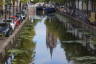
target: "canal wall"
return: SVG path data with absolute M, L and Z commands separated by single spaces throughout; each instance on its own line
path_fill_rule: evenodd
M 6 39 L 4 40 L 6 41 L 2 42 L 0 49 L 0 64 L 2 64 L 2 63 L 6 57 L 7 56 L 7 52 L 8 50 L 13 48 L 13 47 L 17 45 L 15 45 L 16 43 L 17 38 L 19 38 L 20 32 L 22 28 L 24 25 L 24 23 L 25 25 L 28 20 L 28 17 L 26 17 L 26 19 L 19 25 L 21 26 L 18 26 L 15 30 L 12 35 L 9 35 L 11 36 Z
M 93 43 L 92 39 L 95 38 L 96 38 L 95 34 L 96 36 L 95 32 L 96 34 L 96 29 L 95 31 L 96 27 L 91 26 L 87 24 L 86 24 L 79 20 L 70 16 L 59 13 L 54 14 L 56 15 L 56 16 L 59 20 L 60 21 L 64 23 L 65 27 L 67 30 L 67 32 L 69 32 L 73 34 L 74 35 L 76 35 L 74 36 L 80 39 L 80 42 L 78 43 L 80 43 L 84 46 L 88 48 L 89 51 L 95 52 L 96 50 L 95 44 L 94 46 Z M 67 20 L 67 21 L 66 22 L 66 20 Z
M 62 16 L 67 16 L 68 18 L 70 18 L 75 21 L 74 22 L 71 22 L 72 25 L 75 25 L 76 28 L 82 28 L 82 30 L 86 31 L 86 32 L 90 33 L 91 35 L 96 35 L 96 27 L 92 25 L 89 24 L 84 22 L 85 22 L 78 18 L 76 18 L 69 15 L 68 14 L 64 14 L 65 13 L 59 12 L 60 15 L 62 15 Z M 57 12 L 58 13 L 58 12 Z

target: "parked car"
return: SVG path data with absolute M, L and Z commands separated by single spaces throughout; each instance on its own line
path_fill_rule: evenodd
M 12 33 L 12 27 L 11 29 L 10 24 L 4 22 L 0 22 L 0 36 L 4 36 L 7 37 L 11 35 Z
M 2 21 L 8 24 L 9 24 L 13 31 L 15 30 L 15 23 L 14 23 L 12 18 L 5 18 L 7 19 L 3 18 Z
M 4 23 L 5 22 L 9 24 L 10 24 L 10 25 L 12 28 L 12 30 L 15 30 L 16 26 L 20 25 L 21 21 L 20 23 L 20 19 L 15 16 L 11 16 L 8 18 L 5 19 L 7 20 L 3 19 Z
M 13 23 L 17 24 L 16 25 L 16 26 L 20 25 L 21 21 L 20 22 L 20 18 L 18 18 L 15 16 L 10 16 L 10 18 L 13 18 Z
M 16 13 L 16 17 L 20 18 L 21 22 L 22 21 L 25 19 L 26 15 L 23 13 Z

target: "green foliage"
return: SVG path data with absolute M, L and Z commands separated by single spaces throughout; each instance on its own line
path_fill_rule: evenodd
M 20 36 L 19 40 L 18 38 L 19 42 L 17 43 L 19 43 L 18 47 L 15 49 L 9 50 L 8 52 L 12 54 L 14 54 L 15 58 L 13 59 L 12 64 L 29 64 L 29 63 L 32 59 L 34 56 L 35 51 L 34 53 L 35 43 L 32 42 L 32 39 L 34 35 L 34 31 L 33 27 L 34 23 L 32 24 L 28 22 L 26 24 L 21 31 Z
M 7 5 L 11 4 L 11 0 L 5 0 L 5 5 Z
M 26 3 L 30 1 L 31 0 L 20 0 L 22 4 L 23 3 Z
M 4 5 L 8 5 L 11 4 L 11 0 L 5 0 L 5 2 L 2 0 L 0 2 L 0 6 Z
M 25 51 L 24 50 L 14 49 L 12 50 L 8 50 L 9 53 L 15 53 L 16 55 L 21 54 Z
M 64 0 L 34 0 L 34 2 L 51 2 L 60 3 L 64 3 L 66 1 Z

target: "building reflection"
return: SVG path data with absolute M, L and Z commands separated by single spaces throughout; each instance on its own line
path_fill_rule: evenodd
M 51 57 L 52 59 L 53 50 L 56 46 L 57 42 L 57 38 L 53 33 L 49 32 L 48 31 L 47 29 L 46 38 L 46 45 L 48 49 L 49 47 Z

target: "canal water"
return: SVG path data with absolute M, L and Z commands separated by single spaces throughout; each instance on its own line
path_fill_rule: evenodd
M 78 41 L 78 37 L 76 37 L 70 33 L 67 32 L 67 28 L 66 30 L 64 23 L 63 25 L 63 22 L 61 22 L 54 16 L 46 16 L 48 17 L 44 17 L 40 20 L 36 20 L 34 25 L 33 26 L 33 30 L 35 34 L 34 35 L 31 39 L 31 40 L 33 44 L 31 44 L 31 45 L 35 44 L 34 45 L 33 47 L 29 47 L 29 48 L 33 48 L 30 50 L 34 50 L 30 52 L 34 52 L 33 51 L 35 52 L 28 55 L 33 57 L 29 59 L 33 59 L 28 62 L 31 64 L 96 64 L 96 58 L 95 56 L 96 54 L 91 53 L 93 52 L 87 51 L 89 50 L 80 43 L 76 42 L 77 39 Z M 28 48 L 28 45 L 30 45 L 30 43 L 27 43 L 30 41 L 26 41 L 27 44 L 25 44 Z M 64 20 L 67 21 L 67 20 L 68 19 Z M 24 63 L 27 64 L 29 63 Z M 17 64 L 19 64 L 18 62 Z
M 66 30 L 64 25 L 63 22 L 59 22 L 59 20 L 58 19 L 56 19 L 56 17 L 53 16 L 53 17 L 49 17 L 46 19 L 46 17 L 43 18 L 41 21 L 37 22 L 37 24 L 34 26 L 35 35 L 34 38 L 32 39 L 35 43 L 36 44 L 35 51 L 36 53 L 35 53 L 34 61 L 33 60 L 31 64 L 33 63 L 33 64 L 77 64 L 77 63 L 79 64 L 79 63 L 81 64 L 82 63 L 82 64 L 84 63 L 87 64 L 90 63 L 91 64 L 92 58 L 91 61 L 88 62 L 88 59 L 86 59 L 84 60 L 82 58 L 84 58 L 84 57 L 88 57 L 88 58 L 91 56 L 91 57 L 95 55 L 88 51 L 86 47 L 83 46 L 83 45 L 77 42 L 75 42 L 79 38 L 74 36 L 74 35 L 71 34 L 72 34 L 67 32 L 67 29 Z M 76 61 L 76 59 L 82 59 L 80 63 L 79 60 Z M 82 60 L 83 60 L 83 63 L 82 63 Z M 65 21 L 67 21 L 67 19 Z M 82 58 L 79 58 L 82 57 Z M 87 60 L 87 62 L 86 61 Z M 73 42 L 72 41 L 73 41 Z M 87 62 L 88 62 L 88 63 Z
M 36 24 L 34 28 L 35 30 L 35 35 L 33 39 L 33 40 L 36 44 L 35 52 L 36 50 L 36 52 L 34 60 L 32 63 L 37 64 L 67 64 L 68 62 L 66 59 L 65 53 L 63 49 L 64 48 L 61 48 L 60 40 L 58 36 L 56 36 L 58 35 L 53 33 L 55 32 L 53 29 L 53 32 L 49 30 L 52 30 L 48 28 L 48 26 L 43 22 L 46 20 L 42 19 L 41 21 Z M 49 20 L 48 22 L 50 22 Z

